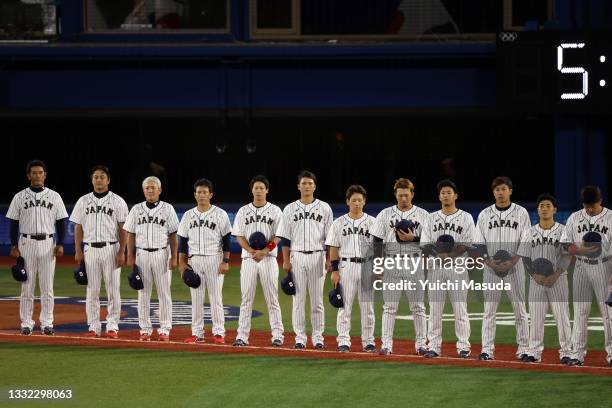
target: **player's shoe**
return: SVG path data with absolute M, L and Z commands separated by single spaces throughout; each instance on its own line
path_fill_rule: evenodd
M 524 358 L 520 360 L 527 363 L 538 363 L 542 360 L 537 359 L 533 356 L 530 356 L 528 355 Z
M 247 343 L 245 342 L 241 339 L 236 339 L 233 344 L 233 346 L 238 347 L 242 347 L 247 346 Z
M 350 351 L 350 347 L 347 345 L 341 345 L 337 347 L 337 351 L 343 353 L 351 352 Z
M 166 333 L 159 333 L 158 336 L 158 341 L 163 342 L 169 342 L 170 340 L 170 335 Z
M 272 342 L 272 346 L 277 347 L 281 347 L 283 345 L 283 341 L 280 339 L 274 339 Z
M 53 336 L 55 333 L 54 329 L 51 327 L 44 327 L 42 331 L 43 334 L 49 336 Z
M 483 361 L 493 360 L 493 358 L 487 353 L 482 352 L 478 357 L 478 360 Z
M 381 349 L 378 354 L 383 356 L 387 355 L 391 355 L 392 353 L 392 351 L 390 349 L 386 348 L 381 348 Z
M 571 357 L 567 356 L 565 356 L 560 359 L 560 363 L 564 365 L 567 365 L 568 363 L 571 359 Z
M 151 336 L 147 333 L 141 333 L 139 339 L 140 341 L 149 342 L 151 341 Z
M 204 342 L 204 338 L 193 335 L 184 340 L 184 343 L 192 344 Z
M 214 338 L 214 343 L 217 344 L 225 344 L 225 340 L 223 336 L 219 335 L 215 335 Z
M 324 344 L 320 342 L 319 342 L 315 344 L 314 347 L 315 350 L 324 350 L 325 348 Z
M 295 343 L 294 348 L 295 349 L 301 350 L 306 348 L 304 344 L 302 343 Z
M 427 354 L 428 350 L 422 347 L 419 347 L 417 351 L 417 355 L 424 356 Z
M 460 358 L 467 359 L 470 355 L 470 351 L 468 350 L 461 350 L 458 355 L 459 355 Z
M 584 362 L 578 359 L 573 358 L 566 364 L 569 366 L 582 366 Z
M 31 335 L 32 331 L 29 327 L 22 327 L 20 332 L 21 334 L 22 335 L 27 336 Z
M 439 354 L 433 350 L 429 350 L 424 356 L 426 358 L 432 358 L 439 357 Z
M 521 353 L 521 354 L 517 356 L 517 359 L 521 361 L 525 361 L 523 360 L 529 357 L 529 355 L 525 353 Z
M 118 332 L 114 330 L 111 330 L 106 332 L 106 338 L 113 339 L 118 339 L 119 337 Z
M 95 338 L 97 338 L 101 336 L 95 331 L 91 330 L 84 334 L 84 337 Z
M 364 352 L 369 353 L 376 353 L 377 351 L 376 346 L 373 344 L 367 344 L 363 349 Z

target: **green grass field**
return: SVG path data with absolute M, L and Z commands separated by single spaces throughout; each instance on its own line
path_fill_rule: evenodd
M 167 351 L 31 345 L 0 343 L 0 406 L 125 406 L 134 407 L 171 406 L 188 407 L 192 406 L 237 407 L 279 406 L 308 407 L 337 405 L 356 406 L 424 406 L 474 407 L 495 405 L 512 406 L 538 405 L 544 407 L 609 406 L 609 392 L 612 386 L 612 378 L 587 375 L 534 372 L 503 369 L 439 366 L 423 366 L 415 364 L 384 363 L 218 354 L 171 352 Z M 70 401 L 62 401 L 34 403 L 8 401 L 8 389 L 72 389 L 75 397 Z M 84 297 L 85 289 L 74 282 L 70 268 L 59 268 L 56 275 L 55 295 Z M 236 306 L 240 305 L 239 270 L 233 267 L 225 282 L 223 303 Z M 14 296 L 19 294 L 19 287 L 5 268 L 0 270 L 0 296 Z M 264 314 L 253 320 L 253 330 L 269 330 L 263 293 L 258 289 L 254 308 Z M 176 275 L 173 281 L 173 298 L 178 300 L 190 301 L 188 289 Z M 497 343 L 514 344 L 514 327 L 497 326 Z M 281 293 L 280 297 L 286 331 L 291 329 L 291 298 Z M 397 321 L 395 334 L 397 338 L 413 338 L 412 321 Z M 335 310 L 326 302 L 326 334 L 335 335 Z M 602 349 L 603 332 L 590 331 L 589 347 Z M 136 293 L 127 284 L 125 270 L 122 279 L 122 297 L 135 297 Z M 480 343 L 480 320 L 472 321 L 472 343 Z M 552 327 L 546 329 L 546 346 L 556 346 L 556 330 Z M 455 332 L 451 321 L 444 325 L 445 340 L 453 341 Z M 376 336 L 380 335 L 381 304 L 377 304 Z M 482 304 L 471 302 L 468 306 L 470 312 L 482 312 Z M 353 310 L 353 327 L 359 328 L 358 312 Z M 499 311 L 512 311 L 509 304 L 501 303 Z M 407 304 L 403 303 L 399 314 L 408 314 Z M 235 328 L 238 322 L 226 322 L 226 328 Z

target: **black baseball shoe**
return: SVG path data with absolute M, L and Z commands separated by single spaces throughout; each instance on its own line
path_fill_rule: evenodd
M 341 345 L 337 347 L 337 351 L 343 353 L 351 352 L 350 351 L 350 347 L 346 345 Z
M 299 350 L 304 349 L 306 348 L 304 344 L 302 343 L 295 343 L 294 348 L 294 349 L 298 349 Z
M 274 339 L 272 342 L 272 346 L 277 347 L 281 347 L 283 345 L 283 341 L 279 339 Z
M 478 357 L 478 360 L 482 361 L 486 361 L 494 359 L 487 353 L 482 352 Z
M 43 330 L 43 334 L 49 336 L 53 336 L 55 332 L 53 328 L 51 327 L 44 327 Z
M 233 344 L 233 346 L 238 347 L 242 347 L 247 346 L 247 343 L 241 339 L 236 339 Z
M 376 346 L 373 344 L 369 344 L 364 347 L 363 351 L 369 353 L 376 353 L 377 351 Z
M 30 328 L 28 327 L 22 327 L 20 332 L 21 334 L 22 335 L 27 336 L 31 335 L 32 332 Z
M 323 350 L 325 349 L 324 344 L 319 342 L 314 345 L 314 349 L 317 350 Z
M 566 364 L 569 366 L 582 366 L 584 362 L 578 359 L 573 358 Z
M 428 350 L 424 348 L 420 347 L 422 348 L 418 348 L 417 353 L 417 354 L 421 356 L 425 356 L 427 354 Z
M 424 356 L 426 358 L 432 358 L 439 357 L 439 354 L 433 350 L 430 350 L 426 352 Z
M 459 354 L 458 354 L 460 358 L 467 359 L 470 355 L 470 351 L 468 350 L 464 350 L 460 351 Z
M 533 356 L 530 356 L 528 355 L 520 360 L 523 362 L 528 363 L 536 363 L 541 361 L 537 359 Z
M 564 365 L 567 365 L 571 359 L 571 357 L 567 356 L 565 356 L 560 359 L 560 363 Z
M 523 360 L 529 357 L 528 354 L 524 353 L 520 354 L 517 358 L 518 360 L 523 361 L 525 361 Z

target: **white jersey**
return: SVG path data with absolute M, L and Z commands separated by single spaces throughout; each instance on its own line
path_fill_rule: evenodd
M 524 231 L 518 253 L 518 255 L 534 260 L 539 258 L 543 258 L 547 259 L 553 263 L 553 265 L 557 265 L 562 253 L 561 238 L 565 228 L 564 224 L 556 223 L 550 228 L 546 229 L 542 228 L 539 224 L 534 225 L 529 229 Z
M 531 227 L 531 222 L 527 210 L 518 204 L 512 203 L 505 211 L 499 211 L 494 204 L 486 208 L 480 213 L 476 224 L 478 237 L 478 241 L 484 241 L 487 245 L 488 255 L 493 256 L 497 251 L 502 249 L 507 251 L 512 255 L 516 254 L 523 233 Z
M 291 250 L 303 252 L 314 251 L 321 251 L 325 250 L 325 239 L 330 228 L 333 222 L 333 213 L 330 205 L 316 198 L 311 204 L 304 204 L 299 200 L 289 204 L 284 208 L 280 224 L 276 236 L 291 240 Z
M 267 203 L 261 207 L 256 207 L 251 203 L 240 208 L 235 217 L 232 231 L 232 235 L 239 237 L 244 237 L 248 242 L 249 236 L 255 232 L 259 232 L 263 233 L 268 241 L 272 239 L 276 234 L 282 216 L 282 212 L 279 207 L 271 203 Z M 241 258 L 252 258 L 252 255 L 242 248 Z M 277 247 L 267 255 L 277 257 Z
M 222 252 L 222 238 L 231 232 L 231 224 L 227 213 L 222 209 L 214 205 L 206 211 L 201 212 L 195 207 L 185 212 L 179 224 L 178 235 L 184 238 L 188 238 L 188 242 L 189 256 L 200 255 L 216 255 Z
M 584 235 L 591 231 L 599 233 L 602 237 L 602 256 L 593 259 L 599 259 L 605 257 L 610 256 L 612 237 L 612 211 L 604 207 L 601 213 L 595 216 L 589 216 L 584 209 L 571 214 L 567 221 L 561 240 L 564 243 L 582 244 Z
M 174 207 L 170 204 L 159 200 L 157 204 L 154 208 L 149 208 L 146 201 L 132 207 L 128 215 L 125 223 L 123 227 L 127 232 L 135 234 L 136 248 L 159 249 L 167 247 L 169 235 L 177 233 L 179 221 Z
M 61 197 L 57 192 L 46 187 L 40 192 L 34 192 L 31 188 L 27 188 L 17 193 L 13 198 L 10 204 L 6 217 L 10 219 L 19 221 L 19 231 L 23 234 L 55 234 L 55 221 L 68 217 L 65 206 Z
M 71 222 L 82 225 L 84 235 L 83 238 L 83 243 L 114 242 L 119 241 L 119 232 L 118 223 L 125 223 L 128 213 L 128 208 L 126 202 L 119 196 L 110 191 L 104 197 L 98 198 L 92 193 L 87 194 L 78 199 L 70 217 Z
M 371 230 L 371 234 L 378 238 L 382 239 L 386 246 L 387 253 L 392 253 L 400 250 L 415 253 L 422 252 L 418 242 L 409 243 L 407 244 L 403 243 L 396 245 L 388 245 L 392 243 L 398 244 L 395 232 L 395 227 L 396 223 L 402 220 L 411 220 L 415 225 L 414 235 L 417 237 L 421 236 L 423 225 L 429 217 L 429 213 L 424 209 L 414 205 L 408 211 L 400 211 L 396 205 L 383 209 L 377 216 L 375 223 Z
M 447 215 L 440 210 L 430 214 L 429 218 L 423 227 L 420 241 L 421 245 L 431 244 L 435 244 L 439 236 L 448 235 L 452 236 L 457 244 L 463 244 L 470 245 L 478 236 L 475 230 L 475 224 L 472 216 L 468 212 L 458 209 L 453 214 Z
M 333 222 L 325 243 L 328 246 L 339 248 L 339 253 L 341 258 L 365 258 L 373 240 L 370 230 L 375 222 L 375 218 L 365 213 L 358 219 L 353 219 L 347 213 Z

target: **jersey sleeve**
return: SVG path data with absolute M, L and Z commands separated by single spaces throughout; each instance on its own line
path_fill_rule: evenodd
M 18 202 L 18 196 L 21 194 L 16 194 L 13 198 L 10 204 L 9 208 L 7 212 L 6 217 L 13 220 L 19 220 L 20 218 L 20 210 L 21 206 Z
M 288 205 L 283 211 L 280 223 L 277 231 L 276 236 L 290 240 L 292 240 L 291 225 L 290 216 L 289 212 L 291 212 Z
M 575 218 L 573 213 L 568 219 L 566 223 L 565 227 L 562 233 L 560 240 L 561 243 L 572 243 L 572 232 L 574 229 L 574 222 Z
M 179 224 L 178 230 L 177 234 L 182 237 L 184 238 L 188 238 L 189 234 L 188 227 L 189 223 L 188 218 L 189 212 L 185 212 Z
M 334 221 L 330 229 L 325 242 L 325 245 L 338 248 L 340 247 L 340 241 L 339 237 L 340 237 L 339 231 L 341 227 L 341 219 L 336 219 L 338 220 Z
M 236 236 L 240 236 L 244 237 L 245 233 L 243 228 L 244 222 L 243 223 L 244 213 L 244 207 L 240 208 L 236 215 L 234 219 L 234 224 L 232 230 L 232 235 Z
M 522 234 L 517 252 L 517 255 L 524 257 L 531 258 L 531 249 L 530 230 L 524 230 Z
M 124 230 L 130 233 L 135 233 L 135 222 L 136 214 L 135 216 L 137 204 L 136 206 L 135 204 L 129 212 L 123 227 Z
M 117 210 L 116 217 L 117 223 L 125 223 L 127 217 L 129 212 L 128 207 L 126 203 L 123 199 L 119 197 L 118 207 Z
M 531 220 L 529 214 L 527 210 L 523 208 L 522 210 L 521 219 L 521 224 L 520 226 L 522 231 L 529 230 L 531 227 Z
M 327 203 L 326 208 L 327 216 L 325 221 L 324 228 L 324 236 L 326 237 L 329 233 L 333 224 L 334 221 L 333 216 L 333 211 L 329 205 Z
M 72 212 L 70 216 L 70 221 L 76 224 L 82 224 L 83 216 L 83 208 L 84 204 L 83 203 L 84 201 L 82 196 L 77 202 L 73 208 Z
M 466 212 L 464 214 L 464 222 L 465 230 L 461 236 L 461 242 L 467 244 L 471 244 L 475 242 L 476 233 L 476 229 L 474 221 L 472 215 Z
M 421 230 L 420 241 L 421 245 L 426 244 L 424 245 L 433 243 L 432 240 L 432 234 L 430 230 L 431 226 L 431 222 L 432 216 L 431 216 L 427 218 L 426 218 L 421 226 Z
M 179 222 L 177 214 L 175 208 L 170 204 L 168 204 L 169 208 L 168 213 L 169 211 L 168 218 L 168 234 L 173 234 L 177 232 L 179 226 Z
M 385 217 L 385 210 L 382 210 L 377 216 L 374 221 L 372 226 L 372 230 L 370 232 L 371 235 L 380 239 L 384 239 L 386 235 L 385 230 L 386 226 Z
M 63 219 L 68 218 L 68 214 L 65 205 L 61 196 L 57 193 L 56 192 L 57 202 L 56 200 L 57 203 L 55 207 L 55 212 L 56 220 L 60 220 Z
M 283 214 L 282 215 L 282 210 L 280 210 L 280 208 L 275 206 L 274 215 L 274 222 L 272 225 L 273 236 L 276 236 L 278 231 Z
M 231 227 L 231 222 L 229 218 L 229 216 L 226 211 L 222 210 L 220 230 L 219 231 L 222 237 L 226 235 L 231 233 L 232 228 Z

